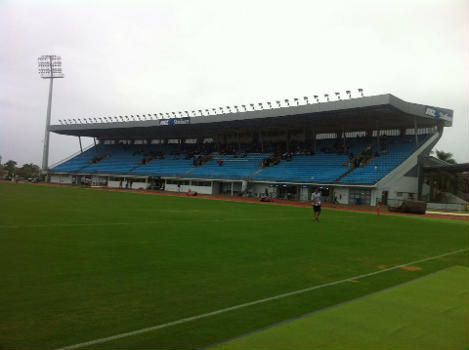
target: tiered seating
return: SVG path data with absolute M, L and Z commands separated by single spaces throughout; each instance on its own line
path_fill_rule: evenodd
M 253 180 L 296 182 L 316 182 L 331 183 L 351 168 L 346 166 L 349 159 L 348 154 L 326 153 L 320 151 L 314 155 L 294 155 L 291 161 L 283 160 L 275 166 L 266 168 L 254 176 Z M 364 139 L 355 139 L 349 142 L 350 146 L 350 151 L 356 154 L 366 147 L 367 143 Z M 333 150 L 336 140 L 329 139 L 317 141 L 317 150 Z
M 293 155 L 290 161 L 282 160 L 276 166 L 261 168 L 261 162 L 272 154 L 266 153 L 249 153 L 243 156 L 211 154 L 212 158 L 202 165 L 195 167 L 193 158 L 187 159 L 179 145 L 98 145 L 55 167 L 50 171 L 111 174 L 182 177 L 216 179 L 230 179 L 234 180 L 249 179 L 260 181 L 297 182 L 330 183 L 337 181 L 344 184 L 373 184 L 385 176 L 411 155 L 416 150 L 413 136 L 386 137 L 386 153 L 375 156 L 377 149 L 376 141 L 364 138 L 348 139 L 350 147 L 344 155 L 335 153 L 337 140 L 318 140 L 317 145 L 318 152 L 314 155 L 298 154 Z M 364 167 L 351 170 L 348 165 L 350 151 L 356 156 L 372 143 L 372 158 Z M 93 158 L 107 156 L 93 163 Z M 217 159 L 223 160 L 223 165 L 218 164 Z M 142 164 L 144 157 L 149 163 Z M 425 138 L 420 137 L 421 143 L 425 142 Z M 186 153 L 191 150 L 186 147 Z M 164 153 L 164 159 L 159 158 Z M 175 154 L 181 150 L 181 154 Z
M 50 170 L 54 172 L 76 172 L 89 165 L 93 158 L 97 157 L 105 152 L 106 146 L 101 145 L 97 145 L 78 155 L 66 161 L 51 169 Z
M 179 156 L 178 159 L 174 159 L 174 156 L 165 153 L 165 159 L 153 159 L 148 164 L 142 165 L 138 167 L 131 172 L 134 174 L 140 175 L 157 176 L 181 176 L 191 168 L 193 163 L 193 159 L 184 159 L 184 156 Z
M 275 166 L 266 168 L 252 178 L 255 180 L 275 181 L 298 182 L 321 182 L 330 183 L 347 171 L 349 168 L 343 166 L 348 160 L 348 156 L 344 155 L 320 153 L 313 155 L 295 155 L 291 161 L 283 160 Z
M 371 184 L 375 183 L 385 176 L 410 156 L 414 152 L 416 148 L 413 137 L 407 136 L 403 136 L 401 137 L 388 137 L 387 144 L 387 153 L 373 158 L 367 165 L 362 168 L 357 168 L 340 180 L 339 183 L 350 184 Z M 375 145 L 374 150 L 375 152 L 377 150 Z
M 143 157 L 141 154 L 133 154 L 136 150 L 136 146 L 130 146 L 116 145 L 112 146 L 107 146 L 107 157 L 95 163 L 88 166 L 81 171 L 91 173 L 121 173 L 125 174 L 129 173 L 132 168 L 136 167 Z
M 212 160 L 209 161 L 203 165 L 196 168 L 191 171 L 186 175 L 187 177 L 202 178 L 234 179 L 244 179 L 255 172 L 260 169 L 260 164 L 264 158 L 268 157 L 270 154 L 254 153 L 250 153 L 245 157 L 230 155 L 219 155 L 215 154 Z M 217 162 L 218 158 L 224 161 L 221 167 Z

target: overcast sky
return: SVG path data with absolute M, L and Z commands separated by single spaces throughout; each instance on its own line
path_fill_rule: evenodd
M 457 0 L 283 1 L 238 0 L 190 1 L 43 1 L 0 0 L 0 153 L 3 162 L 13 158 L 20 164 L 27 162 L 41 164 L 48 89 L 48 81 L 39 78 L 37 71 L 37 57 L 44 54 L 62 55 L 65 79 L 55 80 L 52 119 L 53 124 L 65 117 L 92 117 L 165 112 L 262 102 L 363 88 L 366 95 L 391 93 L 407 101 L 454 109 L 454 126 L 446 129 L 436 148 L 452 152 L 459 162 L 469 162 L 468 127 L 468 0 Z M 77 138 L 51 134 L 50 165 L 79 150 Z

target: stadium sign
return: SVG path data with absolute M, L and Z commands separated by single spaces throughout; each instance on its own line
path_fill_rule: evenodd
M 181 118 L 173 119 L 173 123 L 174 125 L 183 124 L 190 124 L 190 118 L 188 117 L 183 117 L 185 118 Z
M 441 119 L 452 122 L 452 113 L 448 113 L 441 110 L 437 108 L 427 106 L 425 110 L 425 114 L 429 116 Z
M 162 119 L 159 121 L 159 125 L 162 126 L 168 125 L 169 126 L 179 125 L 186 124 L 190 124 L 190 119 L 189 117 L 186 117 L 182 118 L 176 118 L 166 119 Z

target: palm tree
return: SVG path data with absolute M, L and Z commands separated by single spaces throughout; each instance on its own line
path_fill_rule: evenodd
M 428 199 L 437 201 L 441 200 L 441 192 L 456 192 L 458 187 L 458 179 L 457 175 L 451 173 L 443 170 L 435 170 L 427 173 L 426 176 L 426 181 L 430 188 L 430 198 Z M 432 154 L 435 153 L 437 159 L 441 160 L 449 164 L 457 164 L 456 160 L 453 158 L 453 154 L 451 152 L 447 152 L 440 150 L 436 150 L 431 152 Z
M 440 150 L 436 150 L 436 157 L 440 160 L 444 161 L 450 164 L 457 164 L 456 160 L 453 158 L 453 154 L 451 152 L 447 152 Z

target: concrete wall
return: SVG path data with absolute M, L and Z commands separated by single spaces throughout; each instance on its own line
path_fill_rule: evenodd
M 66 184 L 72 184 L 72 176 L 70 175 L 51 175 L 50 177 L 50 181 L 51 183 Z
M 388 191 L 388 205 L 398 205 L 402 200 L 410 198 L 409 193 L 413 193 L 413 199 L 417 199 L 418 187 L 418 178 L 416 177 L 405 176 L 405 174 L 413 168 L 418 162 L 418 156 L 440 136 L 436 132 L 432 137 L 423 144 L 408 158 L 395 169 L 377 183 L 377 190 L 372 198 L 372 203 L 377 197 L 381 199 L 383 191 Z M 398 197 L 397 192 L 403 193 L 404 194 Z
M 465 204 L 453 204 L 433 203 L 427 203 L 427 210 L 447 211 L 456 212 L 463 212 L 467 211 L 467 205 Z
M 131 188 L 134 189 L 146 189 L 148 186 L 148 179 L 146 179 L 142 182 L 138 182 L 134 179 L 132 182 Z M 108 180 L 107 185 L 107 187 L 114 188 L 119 188 L 121 183 L 121 181 L 119 180 Z M 128 180 L 123 178 L 122 180 L 122 188 L 126 188 Z
M 132 182 L 131 188 L 134 189 L 145 189 L 147 188 L 147 184 L 146 180 L 145 182 L 134 182 L 136 181 Z
M 269 184 L 261 183 L 250 183 L 248 186 L 248 191 L 251 192 L 252 196 L 259 197 L 265 195 L 265 194 L 266 188 L 269 193 L 272 193 L 272 188 L 267 185 Z
M 165 190 L 167 191 L 178 192 L 188 192 L 190 185 L 180 185 L 179 189 L 178 186 L 175 184 L 167 184 L 166 182 L 165 186 Z
M 466 205 L 467 203 L 468 202 L 464 200 L 453 194 L 449 192 L 442 192 L 442 195 L 443 193 L 445 199 L 444 201 L 448 204 L 459 204 Z
M 308 201 L 310 200 L 309 189 L 306 187 L 300 187 L 299 200 L 304 201 Z
M 243 192 L 243 193 L 247 190 L 247 186 L 248 184 L 246 180 L 243 180 L 241 183 L 241 192 Z
M 189 186 L 192 192 L 195 192 L 203 194 L 212 194 L 212 191 L 213 185 L 211 186 L 191 186 L 193 185 Z
M 107 186 L 108 181 L 108 177 L 106 176 L 93 175 L 91 178 L 92 182 L 92 186 Z
M 410 199 L 417 200 L 418 182 L 418 178 L 414 177 L 402 176 L 401 178 L 396 180 L 389 183 L 385 186 L 379 187 L 377 193 L 377 197 L 382 198 L 382 191 L 388 191 L 388 205 L 392 206 L 396 206 L 400 204 L 403 200 Z
M 120 181 L 115 181 L 109 180 L 108 183 L 108 187 L 115 188 L 119 188 L 120 186 Z M 122 181 L 122 187 L 125 188 L 125 181 Z
M 337 198 L 338 203 L 343 204 L 348 204 L 349 202 L 349 188 L 345 187 L 335 187 L 334 190 L 334 194 Z
M 182 181 L 187 181 L 190 183 L 186 185 L 185 184 L 181 184 L 179 188 L 177 184 L 168 184 L 166 180 L 165 189 L 167 191 L 177 192 L 181 192 L 185 193 L 189 191 L 189 189 L 193 192 L 197 192 L 203 194 L 213 194 L 213 182 L 211 182 L 211 186 L 197 186 L 191 185 L 192 181 L 184 180 Z
M 376 188 L 372 188 L 371 191 L 371 201 L 370 205 L 372 206 L 376 206 L 381 199 L 382 198 L 378 195 L 379 193 L 379 192 Z

